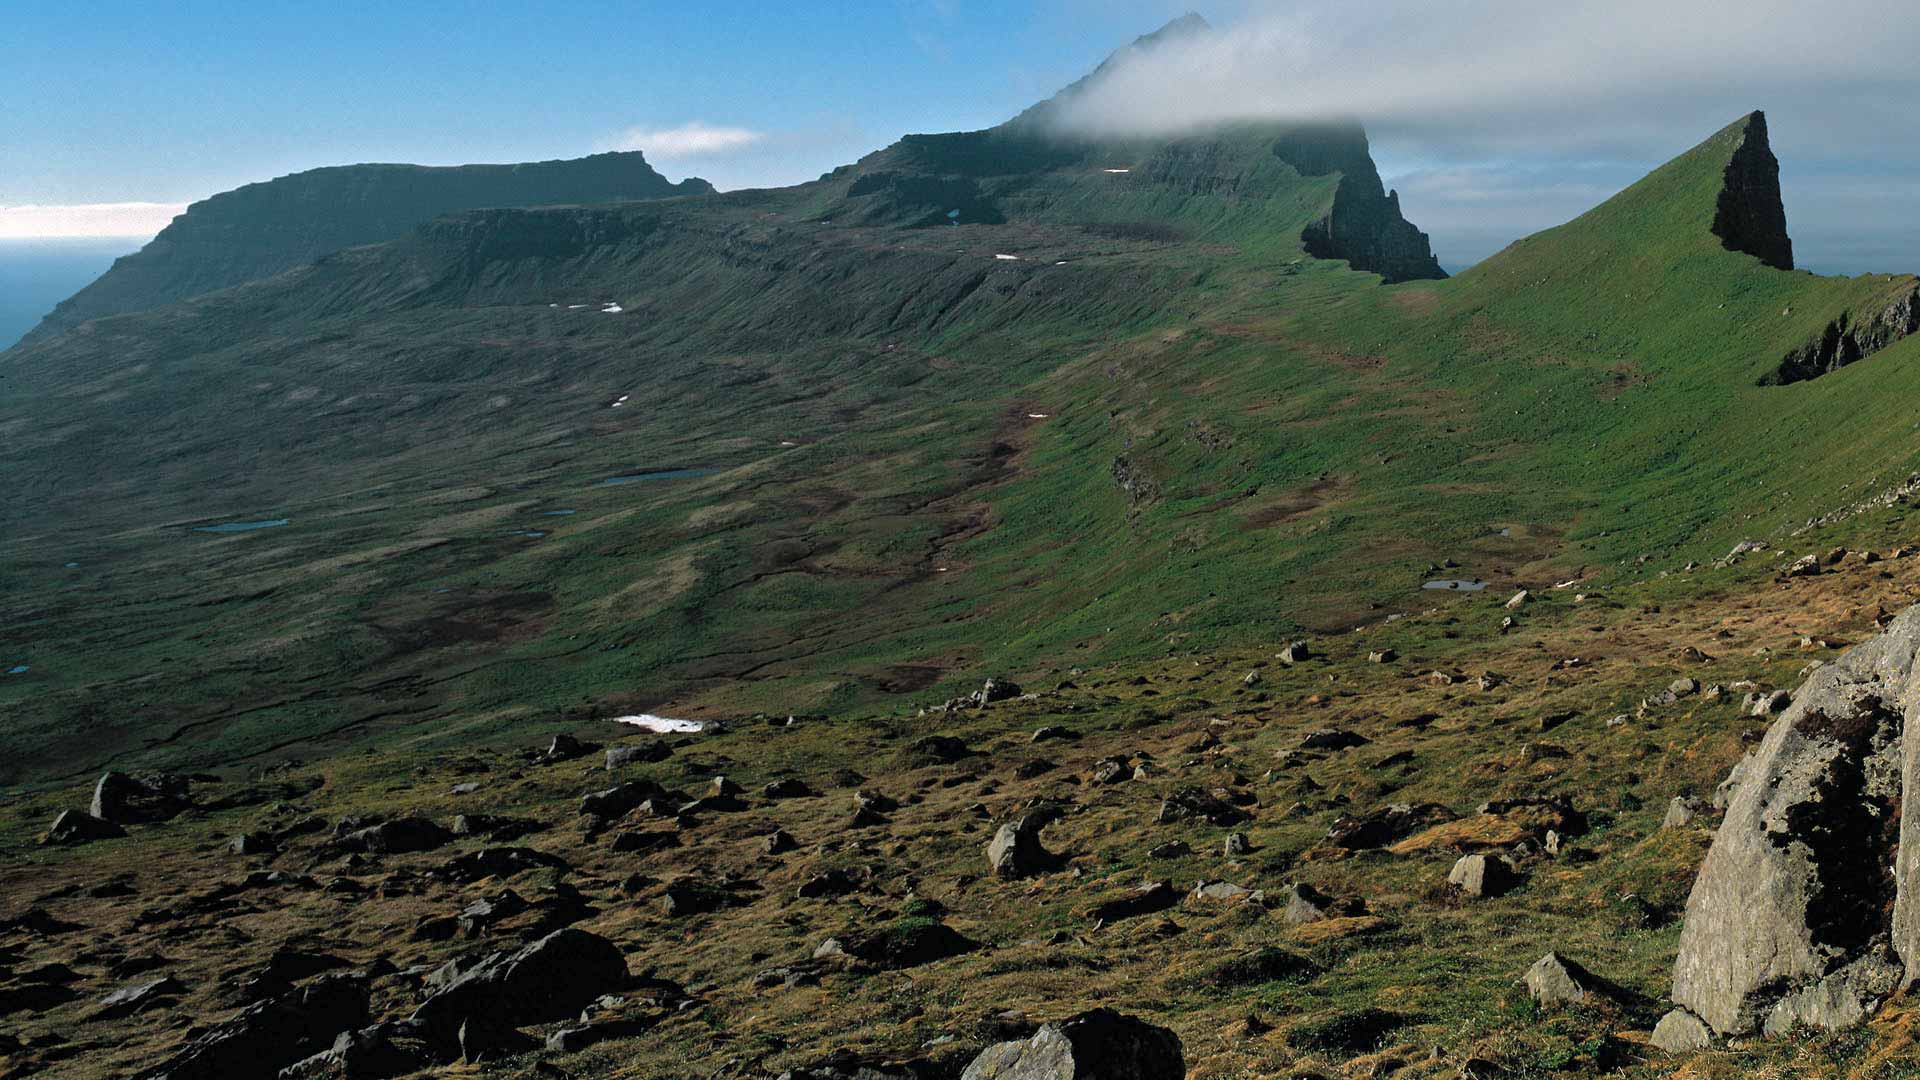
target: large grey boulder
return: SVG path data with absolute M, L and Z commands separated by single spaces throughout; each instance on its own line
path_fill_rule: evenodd
M 1902 738 L 1920 706 L 1914 661 L 1920 646 L 1920 608 L 1913 608 L 1877 635 L 1810 675 L 1749 760 L 1742 763 L 1722 821 L 1689 898 L 1675 969 L 1672 999 L 1721 1036 L 1784 1031 L 1798 1024 L 1832 1029 L 1858 1023 L 1891 991 L 1913 980 L 1920 955 L 1920 831 L 1920 807 L 1901 793 L 1920 776 L 1920 731 Z
M 1030 1038 L 988 1046 L 968 1065 L 960 1080 L 1184 1080 L 1185 1065 L 1181 1041 L 1171 1030 L 1103 1008 L 1076 1015 L 1061 1022 L 1044 1025 Z
M 1043 810 L 1022 816 L 1019 820 L 1001 826 L 989 844 L 987 858 L 993 874 L 999 878 L 1011 880 L 1045 873 L 1055 868 L 1058 863 L 1057 857 L 1042 846 L 1039 832 L 1057 815 Z

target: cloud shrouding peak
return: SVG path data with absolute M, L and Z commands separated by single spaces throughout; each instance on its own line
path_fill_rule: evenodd
M 1234 121 L 1354 118 L 1381 132 L 1484 148 L 1505 144 L 1626 147 L 1670 139 L 1677 125 L 1702 137 L 1749 110 L 1817 102 L 1846 118 L 1835 138 L 1889 129 L 1920 86 L 1920 22 L 1893 0 L 1745 0 L 1738 4 L 1690 0 L 1582 0 L 1548 5 L 1510 0 L 1382 0 L 1362 5 L 1334 0 L 1255 3 L 1246 19 L 1213 31 L 1179 33 L 1149 48 L 1126 50 L 1098 77 L 1061 102 L 1054 121 L 1069 130 L 1092 134 L 1170 134 Z M 1872 33 L 1837 33 L 1836 27 L 1867 27 Z
M 119 202 L 84 204 L 0 204 L 0 239 L 96 238 L 151 237 L 187 208 L 185 203 Z
M 710 125 L 702 122 L 693 122 L 672 128 L 631 128 L 606 142 L 603 147 L 608 150 L 641 151 L 653 159 L 666 160 L 718 155 L 751 147 L 764 141 L 765 133 L 742 127 Z

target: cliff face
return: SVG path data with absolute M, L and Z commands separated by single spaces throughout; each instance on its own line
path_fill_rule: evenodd
M 1881 308 L 1858 320 L 1851 312 L 1843 312 L 1817 337 L 1784 357 L 1776 371 L 1761 380 L 1760 385 L 1785 385 L 1817 378 L 1872 355 L 1915 333 L 1920 331 L 1920 290 L 1909 286 L 1895 295 Z
M 1728 249 L 1754 255 L 1767 265 L 1786 271 L 1794 268 L 1793 248 L 1788 232 L 1779 181 L 1780 165 L 1770 146 L 1766 120 L 1763 112 L 1755 112 L 1746 117 L 1744 134 L 1727 165 L 1712 230 Z
M 674 185 L 655 171 L 638 152 L 602 154 L 572 161 L 449 167 L 374 164 L 323 168 L 249 185 L 194 204 L 139 252 L 116 261 L 108 273 L 60 305 L 28 338 L 60 334 L 91 319 L 149 309 L 275 275 L 347 248 L 391 240 L 438 216 L 473 209 L 618 202 L 711 193 L 711 185 L 695 178 Z
M 1403 217 L 1396 192 L 1387 192 L 1372 160 L 1366 134 L 1357 124 L 1308 129 L 1286 135 L 1274 147 L 1276 155 L 1307 177 L 1339 172 L 1342 178 L 1328 214 L 1308 227 L 1302 238 L 1306 251 L 1314 257 L 1347 261 L 1354 269 L 1378 273 L 1389 283 L 1447 278 L 1431 250 L 1429 237 Z

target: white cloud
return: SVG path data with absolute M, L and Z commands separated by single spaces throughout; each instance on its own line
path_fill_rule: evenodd
M 152 237 L 188 207 L 185 203 L 121 202 L 84 204 L 0 204 L 0 239 Z
M 765 140 L 765 133 L 741 127 L 717 126 L 696 121 L 678 127 L 661 129 L 632 128 L 603 143 L 603 149 L 625 151 L 638 150 L 655 159 L 664 160 L 719 155 L 751 147 Z
M 1532 0 L 1380 0 L 1362 5 L 1346 0 L 1255 0 L 1247 17 L 1214 33 L 1179 37 L 1152 50 L 1135 50 L 1062 110 L 1059 120 L 1071 129 L 1100 133 L 1170 133 L 1238 120 L 1356 117 L 1377 134 L 1416 140 L 1474 158 L 1502 149 L 1620 152 L 1670 144 L 1677 135 L 1698 139 L 1755 107 L 1798 116 L 1824 114 L 1817 139 L 1833 149 L 1909 127 L 1908 105 L 1920 87 L 1920 29 L 1905 0 L 1741 0 L 1574 0 L 1544 5 Z M 1870 33 L 1844 33 L 1844 27 L 1873 27 Z

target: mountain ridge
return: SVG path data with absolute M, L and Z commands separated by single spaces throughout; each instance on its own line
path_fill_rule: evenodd
M 395 239 L 413 227 L 442 214 L 483 207 L 606 202 L 710 194 L 713 187 L 699 178 L 670 184 L 635 150 L 574 159 L 497 165 L 429 166 L 373 163 L 322 167 L 246 185 L 194 203 L 138 252 L 119 259 L 107 273 L 61 304 L 28 335 L 29 340 L 62 333 L 92 319 L 144 310 L 272 276 L 349 247 Z

